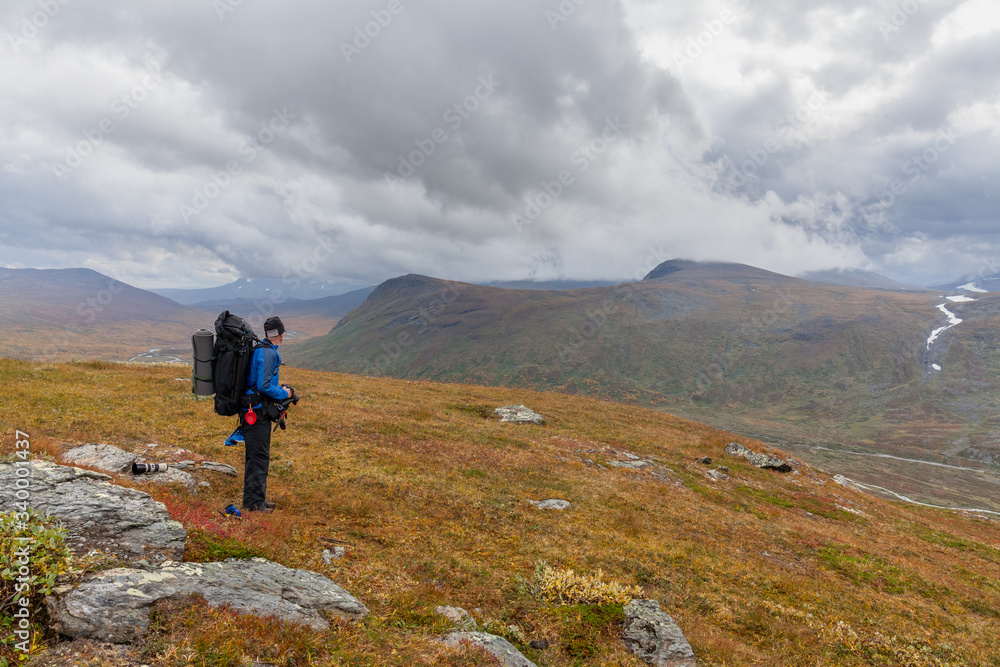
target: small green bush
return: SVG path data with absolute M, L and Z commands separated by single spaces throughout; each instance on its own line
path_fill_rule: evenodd
M 53 518 L 44 516 L 33 510 L 26 513 L 0 513 L 0 613 L 11 613 L 22 606 L 20 600 L 27 595 L 30 607 L 36 608 L 45 596 L 50 595 L 59 575 L 78 573 L 82 571 L 76 562 L 72 551 L 65 542 L 66 530 Z M 27 549 L 27 564 L 23 563 L 25 546 Z
M 65 540 L 66 531 L 57 521 L 30 509 L 26 512 L 13 512 L 0 514 L 0 635 L 0 667 L 25 660 L 28 654 L 17 644 L 26 644 L 28 652 L 34 653 L 35 639 L 45 625 L 38 615 L 43 612 L 42 601 L 52 590 L 59 576 L 82 572 Z M 14 614 L 23 609 L 30 609 L 30 617 L 17 620 Z M 19 631 L 30 632 L 30 640 L 14 635 L 15 624 Z M 20 625 L 27 620 L 28 626 Z

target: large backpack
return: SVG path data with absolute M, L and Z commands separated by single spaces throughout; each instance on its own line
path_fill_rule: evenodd
M 226 310 L 221 313 L 215 323 L 216 337 L 212 367 L 212 375 L 215 394 L 215 412 L 223 416 L 237 415 L 246 405 L 245 398 L 246 384 L 250 361 L 253 350 L 260 346 L 261 342 L 246 321 Z

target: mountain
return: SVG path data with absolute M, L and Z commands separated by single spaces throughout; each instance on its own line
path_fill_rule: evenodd
M 968 293 L 972 295 L 988 293 L 1000 292 L 1000 274 L 995 274 L 984 276 L 973 274 L 959 279 L 950 283 L 934 287 L 933 289 L 952 292 L 957 291 Z
M 165 297 L 131 286 L 89 269 L 39 270 L 33 269 L 0 269 L 0 355 L 8 357 L 50 359 L 89 358 L 126 360 L 151 349 L 182 345 L 190 347 L 190 334 L 205 323 L 205 312 L 183 306 Z
M 284 344 L 296 344 L 306 338 L 323 335 L 329 332 L 341 318 L 364 303 L 367 298 L 376 288 L 372 286 L 343 294 L 315 299 L 282 301 L 273 304 L 265 300 L 248 301 L 238 300 L 199 303 L 199 307 L 216 312 L 228 310 L 256 324 L 272 314 L 279 315 L 288 330 Z
M 804 279 L 817 282 L 870 289 L 879 289 L 895 291 L 933 291 L 928 288 L 919 287 L 898 282 L 874 272 L 854 269 L 835 269 L 837 270 L 813 271 L 804 273 L 799 276 Z
M 735 264 L 712 264 L 673 260 L 659 265 L 643 281 L 608 287 L 556 292 L 499 289 L 412 275 L 386 281 L 328 334 L 290 349 L 285 359 L 301 367 L 402 378 L 551 389 L 649 405 L 725 428 L 775 440 L 858 448 L 928 461 L 960 457 L 977 461 L 1000 460 L 1000 443 L 990 425 L 1000 393 L 997 377 L 1000 370 L 1000 296 L 953 304 L 933 292 L 901 292 L 825 284 Z M 853 468 L 876 476 L 875 460 L 856 459 Z M 948 329 L 949 318 L 939 306 L 964 322 Z
M 185 305 L 205 305 L 245 303 L 273 298 L 286 302 L 321 298 L 338 295 L 361 288 L 363 284 L 349 281 L 310 281 L 297 279 L 243 278 L 228 284 L 212 288 L 190 289 L 176 289 L 172 288 L 152 290 L 156 293 Z
M 557 291 L 583 289 L 594 287 L 601 287 L 617 284 L 613 281 L 592 281 L 570 280 L 536 281 L 523 280 L 521 281 L 496 281 L 485 283 L 482 285 L 510 289 L 521 289 Z
M 135 319 L 145 319 L 151 321 L 168 321 L 189 311 L 181 305 L 167 298 L 148 291 L 136 288 L 89 269 L 38 270 L 34 269 L 0 269 L 0 322 L 40 322 L 48 324 L 77 326 Z
M 197 575 L 207 562 L 258 557 L 329 578 L 371 609 L 363 624 L 332 618 L 320 628 L 210 608 L 202 598 L 161 600 L 138 646 L 116 646 L 106 662 L 93 655 L 112 646 L 91 641 L 70 643 L 41 627 L 46 615 L 33 615 L 34 640 L 47 649 L 29 664 L 274 665 L 496 665 L 473 647 L 449 649 L 438 641 L 455 626 L 435 611 L 441 605 L 461 607 L 486 631 L 506 636 L 533 663 L 550 667 L 645 664 L 622 643 L 623 607 L 608 596 L 612 584 L 637 589 L 626 596 L 653 600 L 679 624 L 700 665 L 904 665 L 1000 665 L 996 634 L 1000 594 L 1000 524 L 985 513 L 946 511 L 866 495 L 830 471 L 804 464 L 791 452 L 643 407 L 523 389 L 401 381 L 287 369 L 280 376 L 303 393 L 301 402 L 289 411 L 288 429 L 274 433 L 268 493 L 278 509 L 233 522 L 218 511 L 240 497 L 240 478 L 204 469 L 187 471 L 209 483 L 193 494 L 180 485 L 148 483 L 140 486 L 187 530 L 183 566 Z M 176 368 L 100 364 L 45 364 L 0 360 L 0 383 L 9 388 L 6 437 L 0 441 L 0 458 L 14 459 L 14 428 L 30 437 L 31 459 L 55 459 L 75 444 L 99 442 L 156 458 L 155 463 L 208 459 L 243 469 L 243 449 L 221 446 L 234 421 L 214 415 L 211 401 L 193 399 Z M 790 461 L 792 472 L 760 469 L 726 450 L 734 442 Z M 500 423 L 493 408 L 523 403 L 546 417 L 543 425 Z M 110 576 L 107 558 L 75 562 Z M 19 656 L 9 642 L 1 642 L 0 657 L 14 665 Z M 276 591 L 269 600 L 303 595 L 304 585 Z M 539 509 L 531 501 L 567 501 L 565 510 Z M 144 480 L 125 473 L 113 481 L 136 488 Z M 6 553 L 14 551 L 12 531 L 0 531 Z M 5 575 L 4 600 L 13 593 L 14 576 Z M 56 539 L 47 563 L 60 563 Z

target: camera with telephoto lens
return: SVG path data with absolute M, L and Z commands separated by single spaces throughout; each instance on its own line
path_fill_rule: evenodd
M 153 464 L 132 462 L 132 474 L 136 475 L 148 473 L 163 472 L 168 471 L 168 464 Z

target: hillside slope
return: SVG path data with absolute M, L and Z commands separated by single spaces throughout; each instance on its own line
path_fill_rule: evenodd
M 734 439 L 762 452 L 764 445 L 652 410 L 575 396 L 510 389 L 400 381 L 288 369 L 281 375 L 304 394 L 286 430 L 274 434 L 269 494 L 280 506 L 276 513 L 228 523 L 215 510 L 238 498 L 241 480 L 222 477 L 195 497 L 178 490 L 147 487 L 188 530 L 187 560 L 256 555 L 326 574 L 362 600 L 374 613 L 360 625 L 338 624 L 326 632 L 287 628 L 182 603 L 162 608 L 142 649 L 150 665 L 275 663 L 305 665 L 487 665 L 472 652 L 455 653 L 434 642 L 449 625 L 432 611 L 441 603 L 461 606 L 495 629 L 515 624 L 522 635 L 505 630 L 529 658 L 541 666 L 642 665 L 620 643 L 621 606 L 555 605 L 538 596 L 538 562 L 642 588 L 679 622 L 702 665 L 1000 665 L 996 628 L 1000 606 L 1000 524 L 970 515 L 888 502 L 844 488 L 822 471 L 796 461 L 790 474 L 761 470 L 722 451 Z M 0 359 L 0 382 L 19 389 L 1 418 L 3 451 L 11 452 L 15 427 L 30 434 L 32 456 L 56 455 L 70 442 L 107 442 L 127 449 L 154 441 L 168 453 L 182 447 L 242 469 L 242 450 L 221 445 L 233 422 L 213 415 L 210 401 L 195 401 L 187 391 L 184 368 L 95 363 L 42 365 Z M 548 417 L 543 426 L 504 425 L 491 417 L 492 407 L 523 402 Z M 565 512 L 536 510 L 528 500 L 570 500 Z M 325 564 L 320 552 L 335 543 L 346 545 L 346 558 Z M 647 462 L 639 470 L 613 466 L 637 460 Z M 531 648 L 526 641 L 547 639 L 548 649 Z
M 884 412 L 900 392 L 923 386 L 929 364 L 940 360 L 940 348 L 924 350 L 929 335 L 947 319 L 935 306 L 942 300 L 933 293 L 900 293 L 821 284 L 742 266 L 672 261 L 662 264 L 642 282 L 603 288 L 557 292 L 503 291 L 412 275 L 383 283 L 358 310 L 345 317 L 329 335 L 306 343 L 289 355 L 289 361 L 303 367 L 406 378 L 527 386 L 640 402 L 697 415 L 722 408 L 728 413 L 792 429 L 800 420 L 819 425 L 823 440 L 854 439 L 873 441 L 885 435 L 859 421 Z M 966 310 L 973 304 L 956 304 L 955 309 Z
M 27 269 L 0 269 L 0 356 L 44 360 L 93 359 L 123 360 L 155 348 L 179 345 L 189 347 L 191 333 L 198 328 L 211 325 L 215 318 L 203 311 L 183 306 L 169 299 L 135 287 L 88 269 L 43 270 Z

